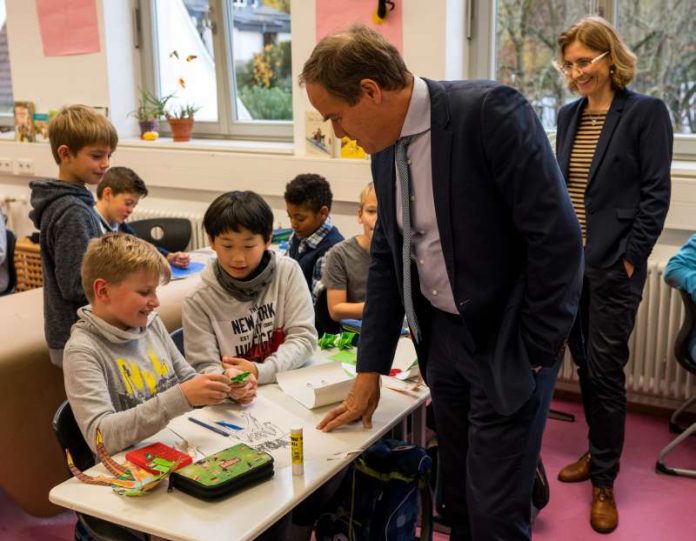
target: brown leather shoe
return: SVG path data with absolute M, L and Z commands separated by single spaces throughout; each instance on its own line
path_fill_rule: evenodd
M 618 512 L 612 488 L 593 487 L 593 497 L 590 520 L 592 528 L 599 533 L 610 533 L 618 526 Z
M 569 483 L 587 481 L 590 477 L 590 453 L 588 452 L 583 455 L 575 462 L 566 466 L 559 472 L 558 477 L 560 481 Z

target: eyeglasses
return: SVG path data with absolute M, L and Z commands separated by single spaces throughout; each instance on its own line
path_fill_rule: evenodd
M 556 62 L 554 62 L 554 66 L 561 72 L 566 76 L 570 76 L 576 69 L 583 72 L 588 68 L 606 56 L 610 51 L 606 51 L 591 59 L 581 59 L 574 63 L 568 62 L 564 63 L 560 65 Z

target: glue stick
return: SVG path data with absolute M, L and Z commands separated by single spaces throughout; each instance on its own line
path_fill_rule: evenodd
M 303 430 L 300 426 L 299 428 L 290 428 L 291 455 L 292 461 L 292 471 L 293 475 L 303 475 L 304 471 L 303 466 Z

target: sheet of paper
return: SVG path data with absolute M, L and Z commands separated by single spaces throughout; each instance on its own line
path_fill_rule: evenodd
M 277 374 L 277 381 L 282 390 L 309 409 L 310 409 L 342 401 L 350 390 L 353 379 L 344 369 L 341 363 L 323 363 Z
M 310 424 L 280 408 L 270 400 L 258 396 L 248 407 L 230 403 L 196 410 L 172 420 L 166 429 L 157 434 L 153 439 L 175 447 L 185 438 L 198 449 L 197 460 L 239 443 L 245 443 L 254 448 L 266 451 L 274 457 L 274 467 L 278 469 L 291 466 L 291 458 L 289 434 L 290 428 L 303 427 L 304 450 L 305 460 L 324 457 L 331 452 L 345 451 L 345 443 L 335 436 L 320 431 Z M 227 433 L 227 438 L 191 422 L 187 418 L 192 416 Z M 216 424 L 218 420 L 238 426 L 240 430 L 228 429 Z
M 61 56 L 94 53 L 101 51 L 100 44 L 96 0 L 36 0 L 36 5 L 41 37 L 45 56 Z
M 402 34 L 403 0 L 393 0 L 394 10 L 390 11 L 382 24 L 375 24 L 373 16 L 377 8 L 377 2 L 373 0 L 353 0 L 341 2 L 334 0 L 316 0 L 316 40 L 318 41 L 329 33 L 345 30 L 353 24 L 362 23 L 378 31 L 401 52 L 402 50 Z
M 202 262 L 191 261 L 187 268 L 180 268 L 170 265 L 171 275 L 171 279 L 174 280 L 182 279 L 200 273 L 204 268 L 206 264 Z
M 397 348 L 392 366 L 392 370 L 391 374 L 398 379 L 403 380 L 414 378 L 420 374 L 417 359 L 417 355 L 412 340 L 404 339 L 400 339 L 397 344 Z

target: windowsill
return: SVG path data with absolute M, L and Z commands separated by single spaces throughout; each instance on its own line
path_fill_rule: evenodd
M 119 140 L 119 147 L 157 149 L 193 151 L 237 152 L 242 153 L 288 155 L 294 154 L 294 144 L 289 142 L 250 141 L 240 140 L 205 139 L 193 139 L 187 142 L 175 142 L 169 137 L 161 137 L 154 141 L 146 141 L 139 138 L 123 138 Z

